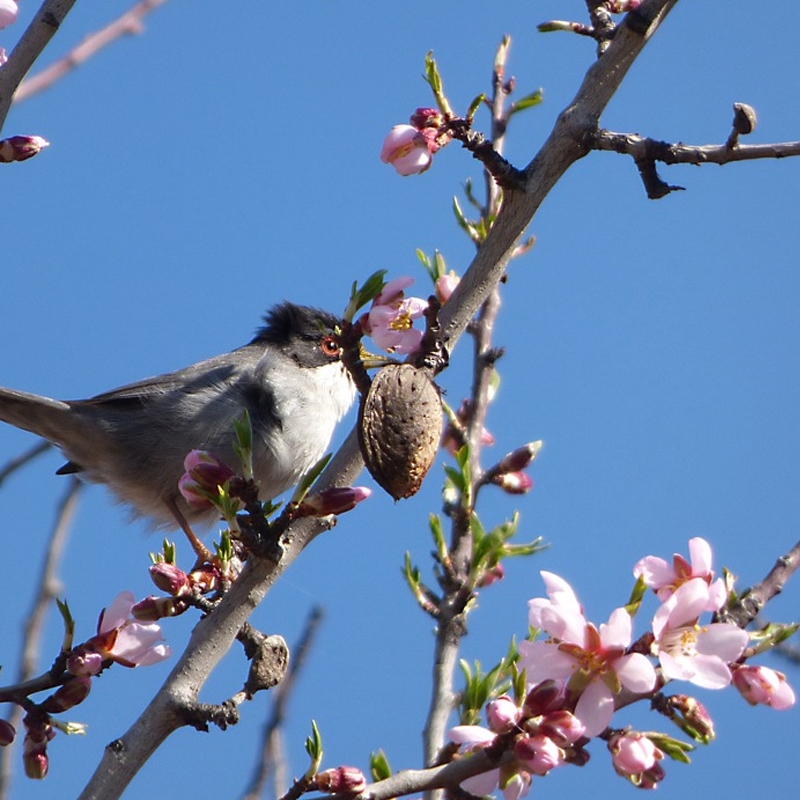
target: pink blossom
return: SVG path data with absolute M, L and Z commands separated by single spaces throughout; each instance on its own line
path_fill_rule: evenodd
M 689 562 L 679 554 L 674 554 L 672 564 L 668 564 L 664 559 L 654 556 L 648 556 L 640 560 L 634 567 L 634 576 L 643 578 L 647 586 L 653 589 L 662 602 L 668 599 L 681 585 L 695 578 L 701 578 L 709 585 L 708 604 L 707 611 L 717 611 L 725 601 L 727 593 L 723 579 L 713 580 L 712 561 L 712 552 L 709 543 L 701 537 L 696 537 L 689 540 Z
M 16 21 L 18 14 L 18 6 L 15 0 L 0 0 L 0 29 L 4 28 L 12 24 Z
M 795 704 L 795 693 L 787 682 L 784 674 L 763 666 L 742 665 L 736 667 L 733 671 L 732 683 L 740 692 L 746 701 L 752 705 L 763 704 L 778 710 L 784 710 Z
M 592 737 L 604 730 L 610 722 L 614 708 L 614 695 L 624 688 L 635 693 L 644 693 L 652 690 L 656 683 L 656 675 L 652 664 L 643 654 L 625 652 L 632 642 L 632 620 L 625 608 L 614 609 L 607 623 L 597 627 L 586 621 L 579 603 L 570 585 L 554 574 L 542 572 L 549 598 L 537 598 L 529 602 L 530 625 L 549 634 L 549 639 L 520 643 L 521 666 L 525 668 L 528 683 L 538 683 L 549 679 L 566 682 L 568 693 L 579 696 L 573 713 L 585 727 L 585 736 Z
M 401 277 L 387 283 L 379 295 L 375 298 L 368 313 L 361 318 L 362 329 L 374 340 L 377 346 L 389 352 L 403 354 L 414 352 L 419 346 L 423 335 L 422 331 L 413 327 L 413 321 L 423 316 L 427 306 L 427 301 L 414 297 L 405 297 L 403 290 L 413 282 L 413 278 Z
M 154 623 L 144 623 L 136 620 L 130 615 L 135 599 L 131 592 L 123 591 L 112 601 L 111 605 L 102 612 L 98 624 L 97 634 L 84 645 L 104 657 L 128 667 L 152 665 L 166 659 L 171 653 L 171 649 L 163 641 L 160 626 Z
M 679 587 L 658 609 L 652 623 L 655 637 L 654 650 L 658 655 L 664 676 L 672 679 L 689 681 L 701 687 L 712 689 L 722 688 L 730 683 L 731 673 L 727 664 L 740 658 L 749 640 L 748 634 L 731 623 L 714 623 L 701 626 L 698 622 L 700 614 L 709 607 L 712 590 L 704 578 L 693 578 Z
M 528 793 L 531 782 L 530 775 L 517 764 L 513 763 L 468 778 L 461 783 L 462 788 L 477 796 L 490 795 L 498 786 L 502 790 L 505 800 L 518 800 Z M 452 728 L 448 733 L 448 737 L 454 742 L 465 746 L 466 752 L 475 752 L 494 742 L 495 734 L 485 728 L 475 725 L 462 725 Z
M 432 162 L 432 157 L 428 139 L 418 130 L 410 125 L 395 125 L 384 140 L 380 154 L 381 160 L 385 163 L 391 164 L 400 175 L 405 176 L 422 173 L 429 168 Z

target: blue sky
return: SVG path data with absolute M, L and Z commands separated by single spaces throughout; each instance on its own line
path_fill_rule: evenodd
M 430 99 L 422 74 L 425 52 L 433 50 L 457 110 L 488 88 L 493 52 L 504 33 L 512 35 L 510 66 L 520 93 L 543 87 L 546 102 L 516 119 L 507 141 L 507 156 L 521 167 L 533 156 L 593 59 L 592 43 L 579 37 L 535 32 L 540 20 L 582 18 L 582 2 L 439 3 L 413 10 L 371 2 L 207 3 L 173 0 L 147 18 L 144 34 L 117 42 L 46 93 L 13 108 L 3 134 L 42 134 L 52 145 L 39 158 L 3 169 L 0 277 L 0 384 L 62 398 L 82 397 L 227 350 L 248 340 L 266 308 L 284 298 L 341 311 L 352 283 L 379 269 L 416 276 L 421 293 L 428 290 L 413 251 L 439 249 L 456 272 L 467 268 L 473 247 L 453 224 L 450 199 L 479 166 L 455 145 L 443 151 L 425 176 L 401 179 L 377 158 L 384 133 Z M 662 168 L 662 177 L 687 189 L 657 202 L 648 201 L 629 158 L 594 153 L 572 167 L 531 224 L 537 247 L 510 267 L 495 343 L 505 347 L 501 389 L 489 418 L 497 456 L 532 438 L 546 443 L 533 469 L 534 491 L 521 499 L 486 493 L 481 518 L 493 525 L 520 509 L 523 541 L 542 534 L 552 545 L 543 555 L 509 563 L 506 580 L 480 596 L 463 655 L 491 665 L 526 627 L 526 600 L 543 592 L 537 570 L 552 569 L 574 583 L 590 618 L 601 621 L 629 596 L 632 564 L 645 554 L 683 552 L 690 536 L 704 535 L 743 587 L 759 579 L 796 540 L 800 515 L 797 208 L 800 161 Z M 383 747 L 395 768 L 418 766 L 432 652 L 431 622 L 415 607 L 399 575 L 406 549 L 429 575 L 427 514 L 438 510 L 442 471 L 438 462 L 417 498 L 397 504 L 379 493 L 311 546 L 254 616 L 258 627 L 294 640 L 314 603 L 327 610 L 318 643 L 291 704 L 285 739 L 293 775 L 305 769 L 302 744 L 314 717 L 323 732 L 327 766 L 350 762 L 366 768 L 369 751 Z M 606 128 L 690 143 L 724 142 L 736 101 L 752 103 L 760 116 L 753 142 L 797 140 L 800 127 L 793 2 L 770 2 L 768 21 L 733 10 L 725 0 L 680 4 L 637 62 L 601 121 Z M 718 741 L 694 754 L 692 767 L 670 763 L 661 798 L 777 792 L 785 788 L 782 765 L 797 754 L 799 713 L 751 709 L 733 692 L 697 692 L 717 721 Z M 121 588 L 148 594 L 147 555 L 160 541 L 93 486 L 84 496 L 60 577 L 81 631 L 91 633 L 98 611 Z M 0 662 L 10 680 L 42 544 L 63 486 L 54 452 L 6 483 L 0 492 L 7 554 L 0 566 L 5 602 L 0 621 Z M 126 795 L 135 800 L 176 791 L 235 797 L 246 782 L 268 702 L 259 697 L 228 732 L 178 732 L 137 778 Z M 90 725 L 90 735 L 52 743 L 52 775 L 41 785 L 18 779 L 12 796 L 24 799 L 77 795 L 107 742 L 127 729 L 169 670 L 166 665 L 131 672 L 115 667 L 73 716 Z M 601 747 L 587 767 L 558 770 L 534 786 L 536 793 L 592 790 L 600 799 L 634 792 L 615 776 Z M 120 0 L 77 4 L 40 63 L 45 65 L 128 7 Z M 230 654 L 201 697 L 214 702 L 237 691 L 245 673 L 240 653 Z M 454 405 L 468 391 L 470 348 L 464 342 L 440 381 Z M 30 435 L 2 427 L 0 462 L 30 445 Z M 768 612 L 776 620 L 797 616 L 797 588 L 792 584 Z M 166 624 L 166 635 L 177 649 L 189 637 L 190 615 Z M 636 710 L 630 723 L 647 730 L 667 724 Z M 54 621 L 42 661 L 48 664 L 61 638 Z M 11 49 L 24 20 L 0 33 L 0 46 Z M 26 21 L 35 3 L 23 0 Z

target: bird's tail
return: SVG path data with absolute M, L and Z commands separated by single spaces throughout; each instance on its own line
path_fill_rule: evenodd
M 82 424 L 72 412 L 68 403 L 24 392 L 4 388 L 0 388 L 0 420 L 38 435 L 58 445 L 68 444 L 66 440 L 73 428 Z

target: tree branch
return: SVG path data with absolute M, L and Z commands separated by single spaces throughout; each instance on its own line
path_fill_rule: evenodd
M 591 138 L 590 147 L 595 150 L 610 151 L 631 156 L 637 164 L 649 198 L 657 199 L 680 187 L 669 186 L 658 177 L 655 168 L 655 162 L 659 161 L 668 165 L 681 163 L 699 165 L 707 163 L 722 165 L 732 162 L 768 158 L 781 158 L 800 155 L 800 141 L 751 145 L 738 144 L 738 137 L 723 144 L 691 145 L 680 143 L 671 143 L 628 133 L 620 133 L 599 129 Z
M 41 7 L 0 70 L 0 131 L 2 129 L 16 91 L 26 74 L 52 38 L 77 0 L 44 0 Z
M 100 30 L 86 36 L 80 44 L 56 62 L 23 81 L 13 99 L 13 103 L 19 103 L 46 89 L 117 39 L 125 35 L 141 33 L 143 29 L 142 20 L 145 16 L 168 0 L 141 0 L 114 21 Z

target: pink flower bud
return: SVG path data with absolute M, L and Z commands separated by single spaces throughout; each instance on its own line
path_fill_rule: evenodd
M 675 720 L 678 725 L 691 734 L 699 736 L 701 740 L 707 743 L 715 738 L 714 724 L 706 708 L 694 698 L 680 693 L 669 698 L 669 707 L 680 715 L 680 719 Z
M 138 622 L 153 622 L 163 618 L 177 616 L 185 612 L 189 606 L 185 601 L 179 598 L 150 596 L 134 604 L 131 609 L 131 616 Z
M 542 776 L 554 768 L 563 763 L 565 752 L 555 744 L 549 737 L 539 734 L 529 736 L 521 736 L 514 742 L 514 753 L 516 758 L 523 763 L 528 770 L 534 774 Z
M 4 28 L 12 24 L 16 21 L 18 14 L 18 6 L 15 0 L 0 0 L 0 29 Z
M 565 689 L 562 684 L 552 679 L 548 679 L 538 684 L 530 690 L 525 700 L 524 706 L 526 714 L 533 716 L 541 716 L 561 709 L 565 702 Z
M 509 696 L 503 695 L 488 703 L 485 710 L 487 722 L 490 729 L 496 733 L 505 733 L 513 729 L 519 720 L 521 715 L 521 710 Z
M 9 163 L 15 161 L 24 161 L 36 155 L 45 147 L 49 146 L 49 142 L 39 136 L 13 136 L 6 139 L 0 140 L 0 163 Z
M 490 586 L 495 582 L 503 579 L 505 574 L 504 568 L 502 563 L 497 563 L 482 575 L 477 584 L 477 588 L 484 588 Z
M 319 517 L 344 513 L 351 510 L 358 504 L 370 496 L 372 492 L 368 487 L 332 487 L 312 496 L 306 497 L 296 511 L 296 516 L 315 516 Z
M 0 719 L 0 746 L 6 746 L 12 743 L 15 737 L 16 733 L 14 726 L 5 719 Z
M 23 751 L 23 764 L 26 777 L 33 779 L 44 779 L 47 774 L 49 766 L 49 760 L 46 751 L 46 744 L 40 744 Z
M 439 110 L 435 108 L 417 108 L 410 118 L 410 124 L 420 131 L 426 128 L 438 128 L 442 126 L 444 122 L 444 118 Z
M 497 474 L 492 480 L 493 483 L 501 488 L 506 492 L 510 494 L 524 494 L 530 491 L 533 487 L 533 480 L 525 473 L 521 471 Z
M 380 157 L 383 162 L 391 164 L 401 176 L 405 176 L 422 173 L 431 166 L 432 158 L 427 139 L 415 128 L 410 125 L 398 125 L 393 127 L 383 142 Z
M 48 742 L 55 736 L 55 732 L 49 722 L 48 717 L 40 712 L 36 713 L 28 712 L 23 721 L 26 729 L 26 733 L 23 743 L 23 763 L 26 776 L 33 779 L 43 779 L 47 774 L 49 763 L 46 751 Z
M 213 505 L 212 501 L 218 497 L 220 487 L 224 486 L 235 474 L 231 468 L 211 453 L 203 450 L 193 450 L 186 457 L 184 461 L 185 472 L 181 477 L 178 483 L 178 489 L 188 503 L 195 508 L 209 508 Z
M 561 747 L 566 747 L 575 743 L 583 737 L 585 730 L 584 724 L 573 714 L 569 711 L 563 709 L 547 713 L 539 726 L 539 732 L 552 739 L 555 744 Z
M 73 678 L 57 689 L 55 693 L 45 700 L 41 708 L 48 713 L 60 713 L 69 709 L 83 702 L 88 696 L 91 690 L 91 678 L 87 676 Z
M 163 562 L 152 565 L 149 569 L 151 579 L 157 588 L 173 596 L 176 596 L 189 590 L 189 579 L 185 572 L 173 564 Z
M 520 471 L 526 468 L 534 459 L 542 446 L 542 441 L 535 441 L 524 445 L 505 455 L 498 464 L 498 471 L 502 473 L 511 473 Z
M 324 792 L 334 794 L 351 794 L 355 795 L 361 793 L 366 787 L 366 780 L 364 775 L 358 768 L 349 766 L 341 766 L 316 774 L 316 781 L 317 789 Z
M 461 280 L 452 270 L 451 272 L 438 278 L 434 285 L 435 293 L 441 304 L 445 304 Z
M 72 674 L 78 677 L 91 676 L 98 674 L 102 668 L 104 659 L 100 654 L 81 645 L 73 650 L 68 657 L 67 662 L 67 670 Z
M 612 736 L 607 745 L 612 757 L 612 763 L 617 773 L 626 778 L 636 785 L 645 788 L 651 788 L 664 777 L 663 770 L 658 763 L 664 757 L 664 753 L 644 734 L 637 732 L 626 732 Z
M 792 706 L 795 702 L 795 693 L 787 682 L 784 674 L 762 666 L 754 666 L 744 665 L 736 668 L 733 672 L 732 683 L 740 692 L 746 701 L 752 705 L 763 704 L 778 710 L 784 710 Z
M 201 593 L 205 593 L 216 590 L 220 584 L 221 574 L 219 568 L 210 564 L 203 564 L 188 574 L 188 581 L 191 587 L 197 590 Z

